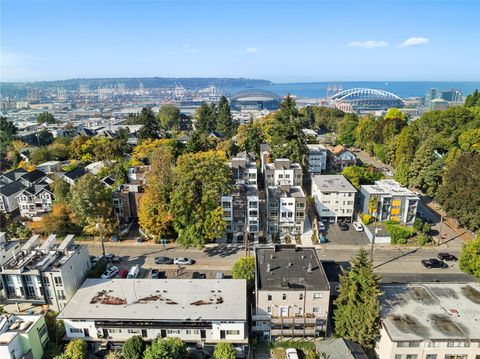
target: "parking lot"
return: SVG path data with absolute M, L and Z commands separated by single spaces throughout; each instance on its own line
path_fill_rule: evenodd
M 324 238 L 325 236 L 327 240 L 327 244 L 332 243 L 338 245 L 357 245 L 362 246 L 370 243 L 364 231 L 358 233 L 353 227 L 351 223 L 348 224 L 349 228 L 347 231 L 341 231 L 337 223 L 324 223 L 326 228 L 323 232 Z

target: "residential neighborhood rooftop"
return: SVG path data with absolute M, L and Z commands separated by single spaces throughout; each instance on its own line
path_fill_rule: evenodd
M 387 194 L 411 197 L 418 197 L 415 193 L 407 188 L 402 186 L 396 181 L 392 179 L 386 179 L 382 180 L 375 181 L 374 185 L 362 185 L 361 188 L 365 191 L 370 194 Z
M 410 284 L 382 286 L 383 295 L 380 300 L 382 307 L 382 322 L 392 341 L 422 341 L 427 339 L 432 340 L 480 340 L 480 284 L 472 282 L 467 284 L 447 283 Z
M 59 315 L 59 319 L 84 319 L 149 320 L 229 320 L 245 320 L 247 316 L 246 293 L 246 281 L 231 279 L 167 279 L 163 280 L 139 279 L 87 279 Z
M 294 245 L 275 245 L 272 247 L 258 247 L 256 250 L 256 272 L 257 288 L 265 290 L 316 290 L 329 291 L 329 286 L 328 281 L 322 265 L 320 263 L 316 253 L 315 248 L 301 247 L 297 247 Z
M 356 192 L 355 187 L 342 175 L 314 175 L 313 180 L 320 191 L 325 192 Z

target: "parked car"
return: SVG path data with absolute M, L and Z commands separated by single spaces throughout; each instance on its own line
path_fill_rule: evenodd
M 446 261 L 457 261 L 458 259 L 457 257 L 451 254 L 447 253 L 439 253 L 437 257 L 438 257 L 439 260 Z
M 139 265 L 134 265 L 129 271 L 127 277 L 128 279 L 132 279 L 137 278 L 137 277 L 139 273 L 140 269 Z
M 120 236 L 112 236 L 112 237 L 111 241 L 114 242 L 120 242 L 121 239 Z
M 192 275 L 192 279 L 206 279 L 206 274 L 204 273 L 197 272 L 193 272 Z
M 193 260 L 185 257 L 178 257 L 174 259 L 174 264 L 179 265 L 191 265 L 195 262 Z
M 222 272 L 216 272 L 216 277 L 214 278 L 219 279 L 224 279 L 224 273 Z
M 348 231 L 349 229 L 349 228 L 348 224 L 347 224 L 343 222 L 339 222 L 338 225 L 341 231 Z
M 105 259 L 110 262 L 113 263 L 120 263 L 121 259 L 119 256 L 114 256 L 113 254 L 109 253 L 105 255 Z
M 163 256 L 160 256 L 155 258 L 155 263 L 158 264 L 173 264 L 174 262 L 175 261 L 171 258 Z
M 119 272 L 118 268 L 116 266 L 112 266 L 108 268 L 107 268 L 101 276 L 102 279 L 109 279 L 115 277 Z
M 354 228 L 357 232 L 360 232 L 364 230 L 363 225 L 361 223 L 357 222 L 353 222 L 353 224 L 352 224 Z
M 318 224 L 318 228 L 320 231 L 324 231 L 326 228 L 323 222 L 319 221 Z
M 287 349 L 286 350 L 286 359 L 299 359 L 299 357 L 296 349 L 294 348 L 289 348 Z
M 128 271 L 125 269 L 123 269 L 119 271 L 118 276 L 120 278 L 126 278 L 128 274 Z
M 154 279 L 158 279 L 159 277 L 159 270 L 153 269 L 151 271 L 151 278 Z
M 421 262 L 425 267 L 429 269 L 434 268 L 440 268 L 444 269 L 448 268 L 448 264 L 441 260 L 435 259 L 436 258 L 431 258 L 427 260 L 422 260 Z
M 330 217 L 328 220 L 329 223 L 335 223 L 335 218 L 334 217 Z

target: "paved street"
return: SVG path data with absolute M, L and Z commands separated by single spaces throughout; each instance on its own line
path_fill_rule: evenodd
M 196 261 L 194 265 L 185 267 L 178 273 L 180 278 L 190 278 L 193 271 L 205 272 L 209 278 L 214 278 L 216 272 L 220 271 L 229 274 L 234 262 L 246 254 L 242 246 L 216 245 L 203 250 L 193 249 L 187 249 L 171 246 L 163 250 L 161 245 L 144 244 L 105 243 L 107 253 L 111 253 L 120 256 L 122 260 L 118 267 L 128 269 L 137 263 L 143 268 L 142 277 L 149 276 L 149 269 L 159 269 L 165 272 L 166 277 L 177 277 L 176 266 L 170 265 L 158 265 L 154 263 L 154 258 L 158 256 L 165 256 L 172 257 L 183 256 L 191 258 Z M 400 281 L 404 279 L 420 281 L 424 278 L 428 280 L 439 281 L 456 279 L 469 281 L 471 277 L 464 275 L 461 271 L 457 262 L 449 262 L 450 267 L 444 270 L 440 269 L 427 269 L 419 262 L 423 259 L 434 258 L 441 252 L 448 252 L 457 256 L 460 256 L 460 246 L 454 243 L 459 240 L 454 240 L 441 246 L 415 247 L 409 247 L 382 245 L 376 246 L 374 254 L 374 268 L 377 273 L 385 274 L 388 281 Z M 356 255 L 361 245 L 337 245 L 330 242 L 319 246 L 318 255 L 321 260 L 330 260 L 347 262 Z M 88 242 L 89 250 L 92 255 L 100 255 L 102 251 L 100 243 Z M 370 252 L 370 245 L 363 245 L 366 249 Z

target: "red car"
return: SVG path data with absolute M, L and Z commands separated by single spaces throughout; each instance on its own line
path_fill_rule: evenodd
M 118 276 L 120 278 L 126 278 L 128 274 L 128 270 L 124 269 L 123 269 L 119 271 Z

